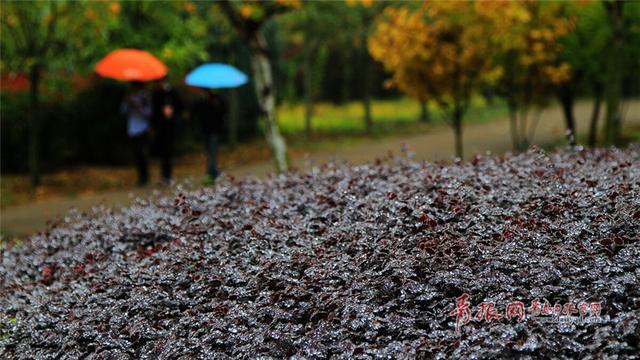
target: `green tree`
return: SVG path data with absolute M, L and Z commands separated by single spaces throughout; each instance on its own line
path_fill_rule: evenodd
M 560 39 L 564 49 L 560 55 L 560 59 L 567 62 L 572 69 L 570 81 L 563 83 L 559 89 L 559 96 L 564 106 L 565 114 L 573 112 L 567 107 L 572 106 L 574 97 L 585 93 L 593 96 L 593 107 L 590 118 L 590 125 L 587 143 L 591 146 L 595 146 L 597 138 L 597 123 L 600 116 L 602 99 L 607 75 L 607 57 L 603 55 L 607 53 L 611 34 L 605 10 L 600 2 L 589 2 L 587 3 L 565 3 L 567 13 L 577 16 L 577 24 L 575 29 Z
M 611 46 L 608 53 L 607 78 L 605 94 L 606 104 L 606 114 L 604 128 L 604 140 L 606 145 L 613 145 L 618 142 L 620 125 L 621 110 L 622 74 L 624 35 L 624 23 L 623 12 L 624 6 L 623 2 L 618 0 L 604 3 L 612 33 L 611 40 Z
M 43 72 L 48 70 L 75 69 L 89 66 L 88 62 L 93 52 L 103 48 L 105 39 L 103 29 L 108 21 L 116 12 L 113 4 L 84 1 L 80 2 L 62 1 L 42 1 L 32 2 L 4 1 L 1 14 L 2 34 L 1 48 L 2 54 L 2 71 L 13 71 L 29 74 L 30 100 L 28 115 L 28 160 L 31 183 L 35 188 L 40 181 L 39 145 L 41 86 Z
M 302 83 L 305 107 L 305 134 L 308 138 L 312 132 L 312 122 L 314 103 L 323 79 L 322 76 L 329 49 L 343 49 L 348 48 L 345 38 L 353 34 L 347 30 L 350 24 L 344 13 L 350 11 L 354 11 L 340 2 L 309 2 L 298 11 L 290 12 L 277 19 L 282 25 L 287 37 L 287 42 L 294 55 L 289 58 L 292 80 L 296 75 L 301 74 L 303 79 Z M 343 29 L 339 33 L 335 29 Z
M 345 1 L 355 10 L 352 14 L 353 18 L 352 23 L 356 32 L 355 40 L 353 43 L 360 59 L 360 64 L 362 67 L 362 102 L 363 106 L 365 127 L 367 132 L 371 132 L 373 127 L 373 118 L 371 104 L 373 62 L 372 54 L 368 50 L 368 40 L 371 36 L 374 30 L 375 20 L 384 10 L 388 4 L 383 1 L 362 0 L 358 1 L 354 0 Z
M 505 98 L 509 109 L 511 134 L 514 150 L 522 150 L 528 147 L 539 119 L 539 111 L 533 121 L 529 122 L 531 109 L 545 106 L 551 99 L 556 89 L 569 80 L 571 72 L 570 65 L 559 58 L 563 46 L 557 41 L 572 30 L 574 19 L 562 15 L 562 9 L 558 3 L 545 3 L 531 0 L 519 2 L 481 2 L 482 6 L 477 7 L 481 17 L 486 19 L 494 34 L 491 38 L 491 55 L 495 64 L 500 67 L 502 73 L 497 84 L 497 92 Z M 571 116 L 567 124 L 569 139 L 573 138 L 574 126 Z
M 195 4 L 185 1 L 161 1 L 157 2 L 137 1 L 122 1 L 117 3 L 121 8 L 115 21 L 111 22 L 108 30 L 109 50 L 120 48 L 137 48 L 146 50 L 159 57 L 170 68 L 169 77 L 182 82 L 185 73 L 209 58 L 205 48 L 211 40 L 207 31 L 207 14 L 199 13 Z

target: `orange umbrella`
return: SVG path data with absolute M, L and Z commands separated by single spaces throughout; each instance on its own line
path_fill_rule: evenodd
M 151 54 L 145 51 L 134 49 L 120 49 L 111 52 L 99 62 L 96 64 L 95 69 L 97 73 L 104 77 L 112 78 L 125 81 L 149 81 L 159 79 L 165 76 L 168 71 L 167 67 L 158 59 Z

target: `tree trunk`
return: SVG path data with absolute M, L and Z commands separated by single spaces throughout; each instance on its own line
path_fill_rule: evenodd
M 482 92 L 483 96 L 487 102 L 487 105 L 491 107 L 494 105 L 494 93 L 493 89 L 492 89 L 488 87 L 484 88 Z
M 420 104 L 421 112 L 420 121 L 423 123 L 429 123 L 430 121 L 429 113 L 427 105 L 427 101 L 423 100 L 420 100 Z
M 373 125 L 371 110 L 371 59 L 365 47 L 364 51 L 363 64 L 363 95 L 362 97 L 364 113 L 364 118 L 366 130 L 367 133 L 371 133 Z
M 567 86 L 563 86 L 558 95 L 563 111 L 565 119 L 567 132 L 566 134 L 568 142 L 570 146 L 576 146 L 576 135 L 575 122 L 573 110 L 574 104 L 574 95 L 572 91 Z
M 596 144 L 597 138 L 597 125 L 600 114 L 600 111 L 603 89 L 602 85 L 598 83 L 595 85 L 594 92 L 594 106 L 592 111 L 588 141 L 588 145 L 593 148 Z
M 509 111 L 510 125 L 510 129 L 513 149 L 516 153 L 520 151 L 520 143 L 518 135 L 517 126 L 517 112 L 518 110 L 515 104 L 510 103 L 508 106 Z
M 308 140 L 311 136 L 312 132 L 313 100 L 313 87 L 312 58 L 312 51 L 308 50 L 304 55 L 303 64 L 304 87 L 305 97 L 305 136 Z
M 134 3 L 134 10 L 133 19 L 132 24 L 133 22 L 133 27 L 135 30 L 139 30 L 142 16 L 142 10 L 141 5 L 142 7 L 142 2 L 138 1 Z
M 621 89 L 622 87 L 622 68 L 623 32 L 623 1 L 605 2 L 612 33 L 611 47 L 609 52 L 607 73 L 608 72 L 605 97 L 606 99 L 606 111 L 604 135 L 605 145 L 617 145 L 619 138 L 619 133 L 621 121 L 620 116 Z
M 457 158 L 463 158 L 463 150 L 462 127 L 462 109 L 456 106 L 454 110 L 453 119 L 453 126 L 455 139 L 455 153 Z
M 542 110 L 541 109 L 537 109 L 534 114 L 531 125 L 530 125 L 528 134 L 527 135 L 528 143 L 529 143 L 534 140 L 536 130 L 539 122 Z
M 28 134 L 29 138 L 28 143 L 28 162 L 31 186 L 35 188 L 40 182 L 39 159 L 39 94 L 40 70 L 40 65 L 37 62 L 30 67 L 30 104 L 28 128 Z
M 528 149 L 529 145 L 529 140 L 527 137 L 527 124 L 529 109 L 526 107 L 524 105 L 520 111 L 519 118 L 520 132 L 519 136 L 520 144 L 519 142 L 520 151 L 524 151 Z
M 234 88 L 229 91 L 230 100 L 229 103 L 229 110 L 227 134 L 230 148 L 235 149 L 238 143 L 239 102 L 238 95 L 238 89 Z M 236 56 L 236 48 L 234 47 L 231 52 L 230 59 L 230 64 L 235 64 Z
M 367 134 L 372 132 L 373 124 L 371 106 L 371 83 L 372 59 L 368 52 L 367 46 L 369 30 L 373 21 L 372 13 L 371 15 L 367 10 L 363 8 L 362 17 L 362 27 L 360 35 L 361 47 L 363 79 L 362 84 L 363 87 L 362 92 L 362 97 L 364 113 L 364 120 Z
M 230 98 L 228 124 L 228 137 L 229 145 L 231 149 L 236 149 L 238 142 L 238 137 L 239 115 L 239 98 L 238 89 L 230 89 Z
M 275 91 L 270 60 L 268 56 L 266 40 L 260 30 L 254 32 L 249 40 L 254 81 L 257 97 L 265 127 L 265 133 L 266 139 L 272 153 L 275 167 L 278 173 L 288 170 L 288 165 L 285 140 L 280 133 L 277 121 Z

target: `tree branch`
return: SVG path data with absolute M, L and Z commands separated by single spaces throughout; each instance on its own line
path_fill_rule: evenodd
M 260 3 L 262 6 L 264 14 L 263 18 L 265 21 L 270 18 L 279 14 L 285 13 L 289 11 L 291 9 L 287 6 L 281 5 L 278 3 L 274 1 L 269 1 L 265 2 Z
M 236 29 L 240 36 L 248 40 L 252 36 L 250 28 L 254 28 L 250 24 L 251 20 L 243 18 L 241 14 L 235 9 L 232 3 L 228 0 L 222 0 L 217 3 L 222 12 L 226 15 L 227 19 L 230 21 L 232 26 Z
M 16 27 L 9 25 L 7 19 L 3 18 L 2 23 L 3 27 L 7 29 L 12 35 L 15 43 L 16 51 L 21 54 L 26 55 L 28 46 L 26 40 L 24 36 L 20 36 L 20 31 Z
M 35 42 L 34 37 L 37 35 L 29 36 L 27 35 L 32 33 L 30 31 L 35 31 L 36 27 L 32 24 L 27 25 L 26 23 L 29 21 L 29 17 L 28 12 L 26 12 L 21 8 L 22 4 L 16 4 L 15 8 L 16 15 L 19 19 L 19 23 L 22 36 L 25 41 L 24 53 L 26 57 L 30 57 L 35 56 Z
M 256 6 L 261 6 L 263 16 L 258 20 L 251 18 L 244 18 L 236 9 L 230 0 L 221 0 L 217 3 L 223 14 L 224 12 L 232 25 L 238 32 L 240 36 L 250 40 L 259 30 L 265 22 L 274 16 L 288 11 L 289 7 L 285 6 L 269 1 L 252 3 Z
M 48 25 L 46 35 L 44 40 L 40 47 L 39 52 L 44 55 L 48 50 L 53 37 L 55 31 L 58 18 L 58 13 L 56 1 L 50 1 L 50 13 L 52 18 Z

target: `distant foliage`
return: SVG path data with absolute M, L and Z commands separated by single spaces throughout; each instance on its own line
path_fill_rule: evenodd
M 481 1 L 477 2 L 426 2 L 417 10 L 404 7 L 387 9 L 369 43 L 371 54 L 393 74 L 389 84 L 400 88 L 408 94 L 419 99 L 436 99 L 442 102 L 463 96 L 483 82 L 492 84 L 500 82 L 532 92 L 536 96 L 549 85 L 568 81 L 570 74 L 570 64 L 557 60 L 562 47 L 557 41 L 574 27 L 575 19 L 561 17 L 558 4 L 543 5 L 536 1 L 516 2 Z
M 26 74 L 31 66 L 35 64 L 45 65 L 50 69 L 59 69 L 87 71 L 98 52 L 104 52 L 108 38 L 107 32 L 117 18 L 120 10 L 119 4 L 93 1 L 37 1 L 33 2 L 5 1 L 0 12 L 3 35 L 1 45 L 2 55 L 0 62 L 2 72 L 14 71 Z
M 422 101 L 435 100 L 444 108 L 451 110 L 455 129 L 459 126 L 459 119 L 466 110 L 471 94 L 487 87 L 496 88 L 514 108 L 525 108 L 548 100 L 554 87 L 570 79 L 571 71 L 569 64 L 559 58 L 562 48 L 559 40 L 575 27 L 575 16 L 564 16 L 562 4 L 533 1 L 513 2 L 482 1 L 472 2 L 425 1 L 419 8 L 413 9 L 408 6 L 387 9 L 369 42 L 369 49 L 374 58 L 382 62 L 392 75 L 388 85 L 397 87 L 409 95 Z
M 415 11 L 407 7 L 388 8 L 385 12 L 369 42 L 369 48 L 373 57 L 384 65 L 393 74 L 389 84 L 398 87 L 411 96 L 423 101 L 434 100 L 446 111 L 450 111 L 453 125 L 456 135 L 456 154 L 462 157 L 461 121 L 473 94 L 482 84 L 495 82 L 501 74 L 501 68 L 491 61 L 492 47 L 490 39 L 493 35 L 489 19 L 479 16 L 472 2 L 443 2 L 426 2 Z
M 383 63 L 392 74 L 390 85 L 396 86 L 417 99 L 435 99 L 448 106 L 450 101 L 465 101 L 477 82 L 494 80 L 499 74 L 498 69 L 488 61 L 490 30 L 484 20 L 475 13 L 473 4 L 466 2 L 431 2 L 414 11 L 407 8 L 387 8 L 370 41 L 370 51 L 374 58 Z
M 562 3 L 545 3 L 536 1 L 504 2 L 482 1 L 476 7 L 479 16 L 486 19 L 492 30 L 491 56 L 494 62 L 501 70 L 498 87 L 503 95 L 520 106 L 528 106 L 548 99 L 554 87 L 569 80 L 571 76 L 571 65 L 560 58 L 563 48 L 560 40 L 575 28 L 576 16 L 564 14 Z

